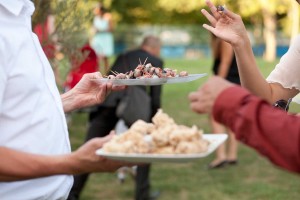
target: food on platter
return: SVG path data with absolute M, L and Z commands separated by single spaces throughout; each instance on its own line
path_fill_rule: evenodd
M 177 70 L 174 70 L 169 68 L 165 68 L 163 69 L 159 67 L 155 67 L 150 63 L 145 64 L 147 60 L 147 58 L 144 63 L 143 65 L 140 61 L 140 63 L 135 69 L 125 73 L 119 73 L 115 71 L 110 71 L 114 74 L 106 76 L 109 79 L 135 79 L 162 78 L 181 77 L 189 76 L 187 71 L 182 71 L 177 74 Z
M 196 126 L 189 127 L 181 125 L 176 124 L 174 120 L 160 109 L 152 119 L 152 123 L 148 123 L 144 121 L 140 120 L 136 121 L 127 131 L 122 134 L 114 136 L 108 143 L 104 144 L 103 149 L 104 152 L 113 153 L 124 153 L 157 154 L 193 154 L 205 152 L 208 150 L 209 142 L 203 138 L 203 131 L 198 129 Z

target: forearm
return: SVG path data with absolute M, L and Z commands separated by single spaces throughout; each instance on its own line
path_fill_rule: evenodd
M 223 78 L 225 78 L 228 76 L 229 70 L 233 61 L 234 53 L 231 45 L 228 43 L 222 40 L 219 45 L 221 49 L 220 52 L 220 61 L 218 69 L 217 75 Z
M 229 127 L 236 135 L 237 139 L 254 148 L 262 154 L 270 159 L 275 164 L 293 172 L 300 172 L 300 121 L 299 117 L 288 115 L 283 111 L 273 108 L 266 102 L 256 97 L 240 87 L 231 87 L 220 94 L 215 103 L 213 111 L 213 115 L 215 119 Z M 229 104 L 225 102 L 232 102 Z
M 1 160 L 0 171 L 0 181 L 12 181 L 29 179 L 48 176 L 62 174 L 72 174 L 76 172 L 76 169 L 74 169 L 74 161 L 71 157 L 71 154 L 67 155 L 53 156 L 39 155 L 22 152 L 11 149 L 4 147 L 0 147 L 0 156 Z
M 227 63 L 223 63 L 221 62 L 219 66 L 219 68 L 217 76 L 219 76 L 223 78 L 226 78 L 228 74 L 229 69 L 229 65 Z
M 83 107 L 79 105 L 84 104 L 80 102 L 80 98 L 76 98 L 76 95 L 74 95 L 73 90 L 71 90 L 67 92 L 61 95 L 61 96 L 63 107 L 64 112 L 67 113 L 77 109 L 81 107 Z
M 238 43 L 233 45 L 233 47 L 235 54 L 239 72 L 241 83 L 242 86 L 246 88 L 254 94 L 266 100 L 270 103 L 273 103 L 272 96 L 272 91 L 270 86 L 262 75 L 256 63 L 255 57 L 252 50 L 250 42 L 247 36 L 244 36 L 244 39 L 240 40 Z

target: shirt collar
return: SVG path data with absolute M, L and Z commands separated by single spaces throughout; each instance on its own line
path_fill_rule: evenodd
M 1 5 L 7 10 L 13 14 L 17 16 L 20 14 L 24 6 L 25 7 L 28 9 L 28 12 L 31 16 L 34 10 L 34 6 L 32 2 L 28 0 L 0 0 L 0 5 Z

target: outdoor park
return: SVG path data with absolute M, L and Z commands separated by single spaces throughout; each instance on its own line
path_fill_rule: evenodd
M 279 200 L 284 199 L 291 200 L 298 199 L 300 195 L 299 189 L 300 185 L 299 176 L 285 171 L 276 167 L 266 159 L 250 148 L 240 144 L 239 153 L 239 159 L 240 163 L 236 166 L 213 170 L 207 170 L 207 164 L 215 157 L 212 155 L 198 161 L 185 164 L 164 163 L 152 164 L 151 181 L 153 189 L 160 190 L 161 196 L 157 199 L 168 200 L 176 199 L 181 200 L 197 200 L 201 199 L 206 200 L 214 199 L 227 200 L 236 200 L 243 199 L 248 200 L 255 199 L 264 200 L 275 199 Z M 187 98 L 189 92 L 194 91 L 205 82 L 207 78 L 203 78 L 198 81 L 176 85 L 166 85 L 163 89 L 163 103 L 162 108 L 180 124 L 190 126 L 194 124 L 204 129 L 204 132 L 211 133 L 207 115 L 198 115 L 191 112 Z M 134 179 L 128 174 L 123 184 L 119 183 L 116 172 L 112 174 L 106 173 L 91 174 L 91 176 L 82 194 L 82 199 L 87 200 L 110 199 L 115 200 L 132 199 L 134 194 Z M 85 137 L 87 126 L 87 115 L 83 113 L 74 113 L 71 125 L 69 127 L 72 148 L 75 149 L 81 145 Z M 171 59 L 166 59 L 166 66 L 174 66 L 178 69 L 187 68 L 191 73 L 204 72 L 210 73 L 211 59 L 204 58 L 199 60 Z M 259 58 L 258 61 L 264 74 L 268 74 L 272 69 L 277 60 L 273 62 L 268 63 Z M 298 104 L 292 104 L 291 112 L 296 112 L 300 111 Z
M 164 62 L 164 67 L 186 71 L 190 74 L 207 73 L 206 77 L 187 83 L 163 85 L 162 90 L 162 109 L 179 124 L 189 126 L 196 125 L 207 133 L 213 133 L 207 114 L 200 115 L 192 112 L 189 106 L 188 95 L 203 85 L 212 75 L 213 57 L 211 47 L 211 34 L 201 26 L 208 21 L 200 12 L 200 8 L 207 8 L 204 0 L 152 0 L 148 1 L 136 0 L 104 0 L 100 2 L 111 12 L 113 28 L 114 48 L 114 54 L 108 58 L 109 67 L 113 64 L 118 54 L 138 47 L 145 36 L 154 35 L 160 38 L 162 44 L 161 51 L 161 57 Z M 255 199 L 263 200 L 276 199 L 294 200 L 300 198 L 300 180 L 298 175 L 277 167 L 264 157 L 251 148 L 239 143 L 238 156 L 238 165 L 224 167 L 219 169 L 208 170 L 207 166 L 214 158 L 213 154 L 195 162 L 183 163 L 156 163 L 151 166 L 150 178 L 151 182 L 151 189 L 161 191 L 158 199 L 165 200 L 177 199 L 181 200 L 216 199 L 224 200 Z M 293 0 L 222 0 L 213 2 L 217 5 L 224 5 L 229 9 L 241 16 L 246 26 L 259 69 L 266 78 L 279 61 L 280 57 L 286 53 L 291 41 L 299 32 L 299 5 Z M 70 58 L 82 57 L 80 50 L 96 33 L 92 30 L 93 22 L 93 12 L 99 1 L 85 0 L 50 1 L 44 5 L 41 0 L 35 0 L 36 12 L 33 16 L 33 25 L 40 23 L 45 10 L 51 9 L 51 15 L 55 16 L 54 30 L 51 35 L 59 47 L 59 52 L 52 58 L 53 68 L 56 73 L 57 83 L 63 93 L 64 82 L 73 65 Z M 125 200 L 133 199 L 135 186 L 133 178 L 127 173 L 124 183 L 120 183 L 117 177 L 117 173 L 92 173 L 81 195 L 81 200 L 94 200 L 98 199 Z M 68 126 L 72 149 L 75 150 L 82 145 L 85 139 L 88 127 L 88 111 L 76 111 L 68 115 L 69 121 Z M 289 113 L 300 113 L 300 105 L 293 102 L 290 107 Z M 100 60 L 99 69 L 103 74 L 109 71 Z

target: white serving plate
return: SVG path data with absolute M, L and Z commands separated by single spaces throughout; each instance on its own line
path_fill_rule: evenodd
M 115 85 L 157 85 L 168 84 L 181 83 L 190 82 L 198 79 L 203 77 L 207 75 L 208 74 L 204 73 L 202 74 L 191 74 L 187 76 L 183 77 L 179 77 L 163 78 L 153 78 L 133 79 L 109 79 L 105 78 L 97 79 L 91 79 L 91 80 L 100 84 L 110 82 L 114 84 Z
M 218 134 L 203 134 L 204 139 L 208 140 L 210 143 L 207 151 L 202 153 L 192 154 L 139 154 L 117 153 L 113 153 L 105 152 L 101 149 L 98 149 L 96 152 L 97 155 L 105 157 L 109 159 L 122 161 L 138 163 L 139 162 L 143 163 L 164 162 L 178 162 L 180 163 L 194 161 L 200 159 L 209 155 L 216 150 L 218 146 L 222 144 L 227 138 L 227 134 L 223 134 L 222 133 Z

